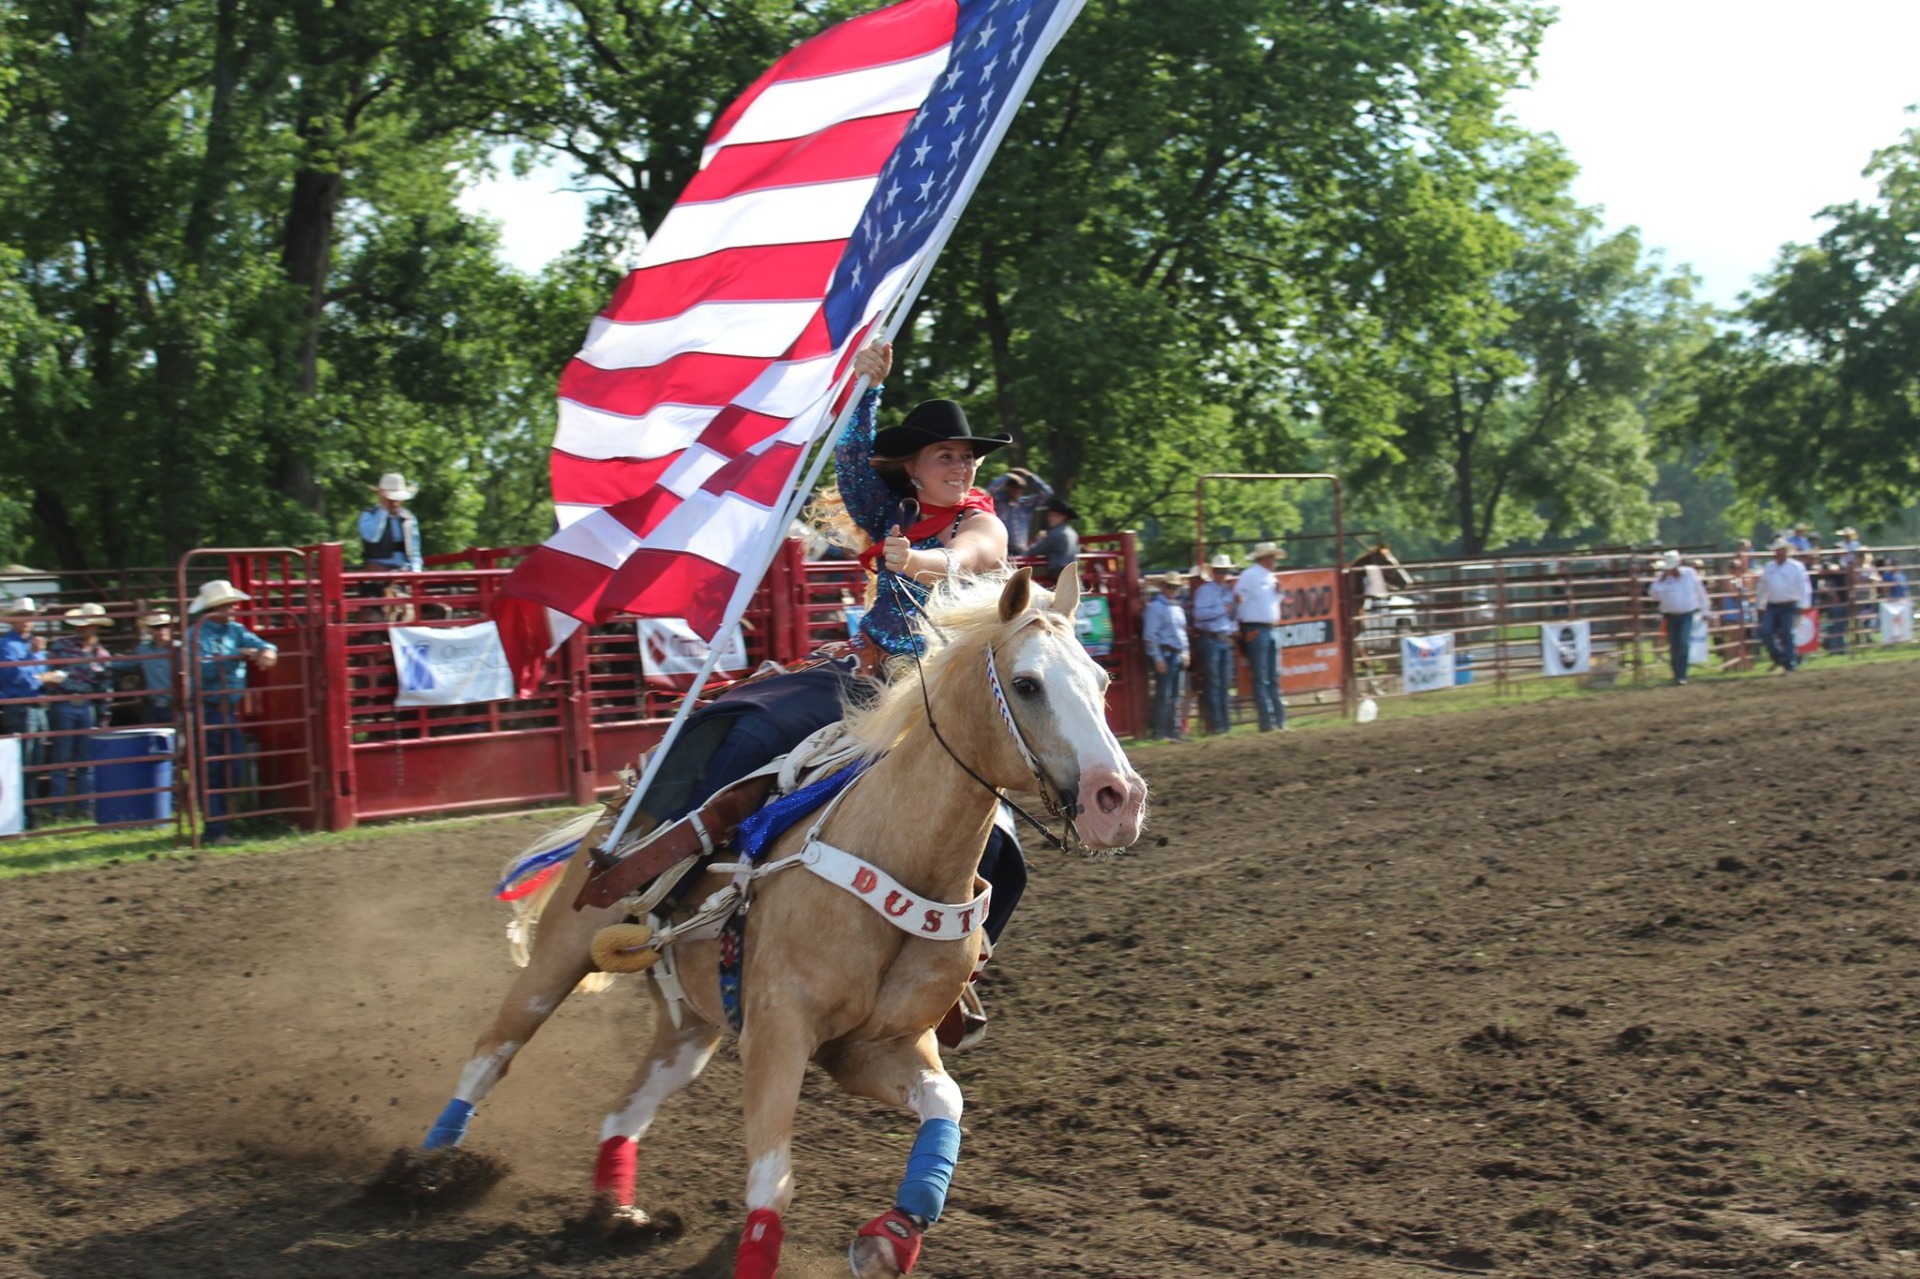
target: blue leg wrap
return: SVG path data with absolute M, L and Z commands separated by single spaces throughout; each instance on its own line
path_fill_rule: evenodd
M 909 1157 L 907 1173 L 900 1184 L 896 1200 L 899 1209 L 931 1224 L 937 1221 L 942 1212 L 959 1152 L 961 1135 L 959 1123 L 949 1119 L 936 1118 L 925 1121 L 919 1129 Z
M 430 1129 L 423 1146 L 428 1151 L 459 1145 L 464 1137 L 474 1109 L 471 1102 L 456 1098 L 448 1103 Z

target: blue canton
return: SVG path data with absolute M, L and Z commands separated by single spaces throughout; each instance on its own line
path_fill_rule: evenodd
M 955 211 L 956 196 L 972 186 L 965 179 L 999 141 L 995 128 L 1011 95 L 1029 73 L 1034 40 L 1046 30 L 1064 0 L 959 0 L 956 31 L 946 67 L 882 171 L 862 218 L 837 267 L 824 306 L 829 332 L 837 346 L 858 326 L 877 287 L 897 269 L 916 260 L 946 216 Z

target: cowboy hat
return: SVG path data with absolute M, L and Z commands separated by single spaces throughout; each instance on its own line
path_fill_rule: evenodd
M 1857 538 L 1858 535 L 1857 530 L 1851 527 L 1844 527 L 1837 530 L 1836 536 L 1844 538 Z
M 402 473 L 396 472 L 383 473 L 375 487 L 382 498 L 398 501 L 405 501 L 416 495 L 418 491 L 417 486 L 409 484 Z
M 1811 524 L 1804 522 L 1799 522 L 1793 525 L 1793 532 L 1811 533 Z
M 1155 585 L 1164 588 L 1169 587 L 1178 588 L 1186 586 L 1186 574 L 1179 570 L 1170 570 L 1154 576 L 1151 580 Z
M 1232 571 L 1235 567 L 1235 561 L 1231 555 L 1223 551 L 1216 554 L 1209 562 L 1209 567 L 1214 570 Z
M 0 615 L 15 615 L 32 614 L 38 611 L 35 601 L 29 595 L 9 598 L 0 603 Z
M 66 611 L 63 616 L 66 626 L 78 628 L 109 626 L 113 624 L 104 607 L 97 603 L 87 602 Z
M 1275 543 L 1268 541 L 1255 544 L 1250 553 L 1250 560 L 1257 561 L 1269 557 L 1281 557 L 1285 556 L 1285 551 Z
M 1661 567 L 1666 570 L 1676 569 L 1681 566 L 1682 558 L 1678 550 L 1670 549 L 1662 553 L 1660 561 Z
M 150 627 L 155 627 L 172 624 L 175 620 L 172 612 L 163 611 L 152 611 L 142 614 L 139 619 L 141 624 Z
M 203 584 L 188 610 L 190 615 L 196 615 L 204 611 L 250 600 L 252 596 L 238 590 L 226 579 L 214 579 Z
M 1046 511 L 1063 515 L 1069 522 L 1078 518 L 1078 513 L 1070 504 L 1060 497 L 1056 496 L 1048 498 L 1041 508 Z
M 978 458 L 1012 443 L 1011 435 L 981 436 L 973 434 L 963 408 L 953 400 L 938 399 L 925 401 L 915 406 L 898 425 L 879 432 L 874 440 L 873 456 L 887 458 L 904 458 L 931 444 L 950 442 L 967 443 Z
M 1793 549 L 1791 543 L 1783 536 L 1776 536 L 1770 544 L 1769 549 L 1772 550 Z

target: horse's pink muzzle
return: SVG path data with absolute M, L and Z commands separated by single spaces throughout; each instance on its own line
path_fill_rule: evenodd
M 1076 823 L 1080 836 L 1091 848 L 1116 849 L 1130 846 L 1138 839 L 1144 819 L 1147 788 L 1144 779 L 1130 770 L 1124 773 L 1108 765 L 1096 765 L 1082 771 L 1076 798 L 1080 811 Z

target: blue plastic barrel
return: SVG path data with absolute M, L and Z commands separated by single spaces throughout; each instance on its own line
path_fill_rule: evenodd
M 95 791 L 103 796 L 95 802 L 95 819 L 99 824 L 164 821 L 173 819 L 173 761 L 175 729 L 146 727 L 96 733 L 91 740 L 91 755 L 95 763 Z M 106 797 L 107 792 L 149 790 L 154 793 Z
M 1472 653 L 1463 651 L 1456 651 L 1455 658 L 1455 664 L 1456 668 L 1455 681 L 1456 686 L 1473 684 Z

